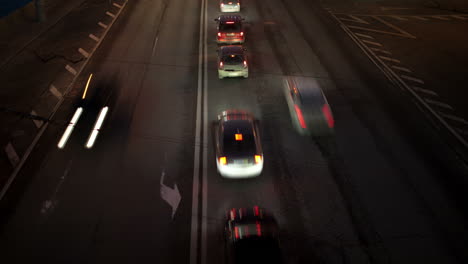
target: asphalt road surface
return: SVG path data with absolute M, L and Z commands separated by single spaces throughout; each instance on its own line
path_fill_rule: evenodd
M 281 242 L 285 263 L 466 263 L 466 222 L 456 195 L 452 191 L 451 179 L 463 175 L 446 147 L 423 116 L 400 91 L 396 90 L 340 30 L 335 21 L 319 4 L 299 0 L 243 1 L 241 15 L 246 18 L 246 46 L 250 62 L 248 79 L 218 79 L 216 68 L 215 18 L 219 13 L 217 1 L 130 1 L 57 114 L 56 120 L 69 120 L 79 105 L 84 111 L 64 150 L 55 147 L 65 127 L 57 125 L 50 126 L 10 192 L 11 207 L 6 206 L 0 243 L 0 260 L 8 263 L 224 263 L 223 225 L 225 212 L 232 207 L 262 206 L 274 214 L 281 227 Z M 221 111 L 232 108 L 250 110 L 260 121 L 265 163 L 263 175 L 254 179 L 237 181 L 222 179 L 216 171 L 211 125 Z M 299 136 L 293 129 L 282 90 L 282 80 L 287 74 L 321 79 L 336 120 L 336 135 L 331 138 L 312 138 Z M 110 109 L 93 149 L 84 148 L 100 110 L 106 105 Z M 85 99 L 81 99 L 85 83 L 92 72 L 93 77 Z

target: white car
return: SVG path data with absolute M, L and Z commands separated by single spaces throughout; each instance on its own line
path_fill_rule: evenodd
M 255 177 L 261 174 L 263 167 L 263 156 L 258 125 L 258 121 L 250 113 L 239 110 L 228 110 L 222 112 L 218 117 L 218 123 L 215 129 L 216 162 L 218 171 L 222 177 L 229 178 L 244 178 Z
M 219 48 L 218 53 L 218 78 L 222 79 L 226 77 L 239 77 L 248 78 L 249 72 L 247 58 L 245 54 L 245 49 L 240 45 L 231 45 L 227 46 L 223 46 Z
M 220 8 L 221 12 L 240 12 L 240 0 L 220 0 Z

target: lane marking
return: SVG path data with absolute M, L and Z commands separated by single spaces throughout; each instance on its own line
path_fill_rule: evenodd
M 391 17 L 400 21 L 408 21 L 408 19 L 398 16 L 394 15 L 390 15 L 389 17 Z
M 201 136 L 202 100 L 203 82 L 202 83 L 204 56 L 203 52 L 204 38 L 204 18 L 206 7 L 206 0 L 201 0 L 200 18 L 199 39 L 199 50 L 198 73 L 197 96 L 196 116 L 195 127 L 194 150 L 193 180 L 192 193 L 192 204 L 190 246 L 190 264 L 197 264 L 198 256 L 198 225 L 199 209 L 200 167 L 200 158 Z
M 121 9 L 122 7 L 122 6 L 114 2 L 113 5 L 116 7 Z
M 165 170 L 163 169 L 161 174 L 160 183 L 160 192 L 161 198 L 165 201 L 170 205 L 172 210 L 171 215 L 171 219 L 174 219 L 175 214 L 177 210 L 181 200 L 181 196 L 178 188 L 176 183 L 174 183 L 174 188 L 170 188 L 170 187 L 164 184 Z
M 113 18 L 117 17 L 114 15 L 116 14 L 111 13 L 108 11 L 107 10 L 106 15 L 107 15 Z
M 450 21 L 450 19 L 446 17 L 442 16 L 430 16 L 433 18 L 440 19 L 438 20 Z
M 384 56 L 377 56 L 380 58 L 384 60 L 393 62 L 397 63 L 401 63 L 400 62 L 399 60 Z
M 45 123 L 41 120 L 39 120 L 33 119 L 33 121 L 36 127 L 39 128 Z M 38 116 L 38 115 L 33 109 L 30 114 L 34 116 Z
M 207 18 L 208 14 L 207 10 L 207 6 L 205 3 L 205 18 L 204 25 L 205 23 L 204 44 L 205 42 L 204 49 L 204 80 L 203 90 L 204 88 L 203 97 L 203 117 L 204 121 L 203 134 L 203 155 L 202 159 L 203 163 L 202 168 L 202 222 L 201 257 L 201 264 L 207 264 L 207 232 L 208 206 L 207 208 L 208 192 L 207 162 L 208 160 L 207 156 L 208 148 L 208 83 L 208 67 L 208 53 L 207 49 L 208 45 L 207 36 Z
M 108 112 L 108 108 L 109 109 L 106 105 L 106 107 L 102 108 L 100 112 L 97 120 L 91 133 L 85 146 L 89 149 L 92 148 L 96 140 L 101 128 L 103 122 Z
M 410 87 L 414 90 L 416 90 L 416 91 L 428 94 L 435 96 L 437 96 L 439 95 L 435 92 L 431 90 L 426 89 L 419 87 L 414 86 Z
M 89 58 L 89 56 L 90 54 L 83 49 L 81 48 L 78 49 L 78 50 L 80 54 L 82 54 L 85 58 Z
M 345 18 L 339 18 L 344 21 L 349 21 L 363 24 L 367 24 L 367 25 L 370 23 L 354 15 L 346 15 L 351 18 L 353 19 Z
M 82 99 L 85 99 L 89 85 L 92 78 L 93 74 L 91 73 L 87 81 L 82 97 Z
M 57 145 L 57 146 L 59 149 L 63 149 L 66 144 L 78 121 L 83 111 L 83 109 L 82 107 L 78 107 L 75 112 L 67 127 Z
M 374 39 L 374 37 L 364 34 L 358 33 L 354 33 L 357 35 L 361 37 L 372 39 Z
M 398 32 L 400 33 L 398 35 L 410 38 L 416 39 L 416 37 L 409 33 L 394 25 L 376 16 L 371 16 L 375 19 L 379 21 L 389 27 Z
M 74 68 L 67 64 L 65 67 L 65 69 L 69 72 L 74 75 L 77 75 L 77 72 Z
M 58 201 L 56 198 L 59 191 L 65 179 L 68 175 L 71 168 L 72 162 L 72 160 L 70 160 L 67 165 L 63 174 L 60 178 L 58 183 L 51 197 L 43 203 L 43 205 L 41 209 L 41 214 L 42 214 L 46 216 L 48 215 L 54 210 L 58 203 Z
M 52 83 L 49 88 L 49 91 L 52 92 L 50 93 L 56 97 L 56 98 L 61 99 L 63 95 L 62 94 Z
M 384 53 L 389 55 L 393 54 L 391 52 L 384 50 L 378 48 L 370 47 L 371 50 L 378 52 Z
M 400 10 L 406 10 L 413 9 L 415 8 L 399 7 L 381 7 L 381 10 L 384 11 Z
M 408 73 L 412 73 L 412 72 L 411 70 L 404 67 L 396 66 L 397 65 L 392 65 L 391 67 L 397 70 L 403 71 Z
M 98 25 L 105 29 L 108 27 L 107 25 L 101 22 L 98 22 Z
M 155 37 L 152 49 L 152 53 L 151 57 L 155 56 L 154 55 L 154 51 L 155 52 L 159 37 L 157 35 L 156 38 Z
M 92 39 L 96 41 L 97 42 L 98 42 L 101 40 L 93 34 L 89 34 L 88 36 Z
M 422 84 L 424 84 L 424 81 L 417 78 L 412 77 L 410 76 L 404 75 L 400 75 L 401 78 L 411 81 L 416 82 Z
M 427 21 L 430 20 L 421 16 L 413 16 L 411 17 L 422 21 Z
M 13 167 L 16 167 L 20 161 L 20 159 L 18 155 L 11 142 L 7 142 L 9 143 L 5 146 L 5 152 L 8 158 L 8 159 Z
M 362 40 L 363 42 L 373 45 L 381 47 L 383 46 L 379 43 L 371 41 L 366 40 Z
M 463 16 L 457 15 L 452 15 L 452 17 L 462 20 L 467 20 L 468 18 Z
M 425 101 L 430 104 L 445 108 L 452 110 L 454 109 L 449 105 L 445 103 L 438 101 L 433 100 L 425 98 L 424 99 Z
M 439 113 L 439 114 L 451 120 L 456 121 L 462 123 L 466 125 L 468 125 L 468 121 L 467 121 L 464 119 L 453 115 L 440 112 Z

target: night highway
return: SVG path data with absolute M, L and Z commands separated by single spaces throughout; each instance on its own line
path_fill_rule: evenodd
M 114 0 L 38 0 L 0 12 L 0 112 L 2 153 L 0 159 L 0 263 L 182 263 L 186 264 L 259 263 L 308 264 L 316 263 L 435 264 L 468 263 L 468 131 L 467 76 L 468 6 L 423 5 L 426 1 L 290 0 Z

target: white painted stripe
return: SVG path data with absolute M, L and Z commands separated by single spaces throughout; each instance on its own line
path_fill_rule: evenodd
M 459 15 L 452 15 L 452 17 L 462 20 L 467 20 L 468 18 L 468 17 L 463 16 Z
M 417 78 L 412 77 L 410 76 L 404 75 L 400 75 L 401 78 L 411 81 L 416 82 L 422 84 L 424 84 L 424 81 Z
M 10 162 L 13 167 L 16 167 L 20 161 L 19 157 L 12 144 L 10 143 L 12 142 L 8 142 L 8 143 L 5 147 L 5 152 Z
M 74 75 L 77 75 L 77 72 L 74 68 L 67 64 L 65 67 L 65 69 L 69 72 Z
M 392 65 L 391 67 L 397 70 L 403 71 L 408 73 L 412 73 L 412 72 L 411 70 L 404 67 L 396 66 L 397 65 Z
M 62 94 L 52 83 L 49 88 L 49 90 L 56 98 L 61 99 L 63 95 Z
M 106 116 L 108 112 L 108 108 L 107 106 L 103 108 L 102 108 L 99 115 L 97 120 L 91 133 L 86 144 L 86 148 L 92 148 L 98 135 L 99 131 Z
M 398 20 L 403 21 L 407 21 L 408 19 L 398 16 L 392 15 L 388 16 Z
M 37 128 L 40 128 L 43 124 L 44 122 L 41 120 L 39 120 L 33 119 L 33 121 Z M 31 112 L 31 115 L 35 116 L 39 116 L 38 115 L 33 109 Z
M 113 18 L 115 18 L 115 14 L 111 13 L 108 11 L 107 10 L 106 15 L 107 15 Z
M 440 115 L 449 119 L 455 121 L 462 123 L 466 125 L 468 125 L 468 121 L 467 121 L 464 119 L 453 115 L 447 114 L 440 112 L 439 113 Z
M 89 37 L 97 42 L 98 42 L 101 40 L 93 34 L 89 34 Z
M 397 63 L 401 63 L 400 62 L 399 60 L 384 56 L 380 56 L 378 57 L 384 60 L 393 62 Z
M 359 33 L 355 33 L 356 35 L 362 37 L 371 39 L 375 39 L 373 37 L 368 35 Z
M 441 20 L 449 21 L 450 19 L 450 18 L 443 16 L 430 16 L 433 18 Z
M 198 227 L 199 207 L 200 165 L 200 154 L 202 110 L 202 98 L 203 84 L 202 80 L 203 72 L 203 66 L 204 58 L 203 53 L 204 37 L 203 39 L 204 31 L 204 22 L 203 18 L 206 13 L 206 0 L 201 0 L 199 38 L 199 47 L 198 76 L 196 114 L 195 127 L 194 150 L 194 157 L 193 174 L 192 189 L 191 222 L 190 247 L 190 264 L 198 264 Z
M 122 8 L 122 6 L 114 2 L 113 5 L 118 8 Z
M 107 25 L 101 22 L 98 22 L 98 25 L 105 29 L 108 27 Z
M 379 47 L 383 46 L 379 43 L 371 41 L 365 40 L 360 40 L 362 41 L 369 44 L 377 46 L 381 46 Z
M 391 55 L 392 53 L 388 51 L 376 48 L 371 47 L 370 49 L 374 51 L 386 54 Z
M 78 49 L 78 50 L 80 54 L 82 54 L 85 58 L 89 58 L 90 54 L 83 49 L 81 48 Z
M 430 19 L 425 18 L 422 16 L 411 16 L 412 18 L 423 21 L 427 21 Z
M 73 116 L 59 142 L 57 145 L 57 147 L 61 149 L 64 147 L 68 140 L 81 115 L 83 111 L 82 107 L 78 107 L 75 112 Z
M 431 90 L 425 89 L 420 87 L 412 86 L 411 88 L 416 91 L 419 92 L 425 93 L 430 95 L 437 96 L 439 95 L 435 92 Z
M 445 103 L 438 101 L 433 100 L 425 98 L 424 99 L 425 101 L 430 104 L 445 108 L 452 110 L 454 109 L 449 105 Z

